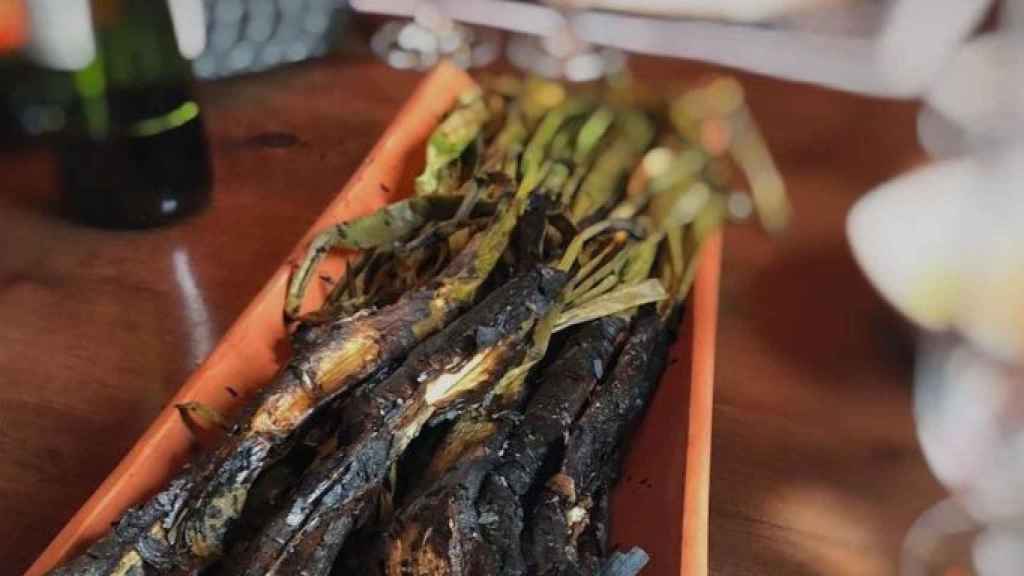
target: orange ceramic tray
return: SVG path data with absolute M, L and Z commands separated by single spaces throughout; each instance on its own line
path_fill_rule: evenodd
M 181 466 L 194 450 L 194 438 L 181 421 L 174 405 L 195 400 L 229 413 L 243 400 L 228 393 L 228 386 L 247 397 L 278 370 L 280 344 L 287 334 L 281 318 L 288 272 L 314 233 L 332 224 L 366 214 L 410 191 L 412 176 L 422 168 L 424 143 L 434 126 L 463 90 L 473 85 L 472 79 L 458 69 L 442 64 L 424 79 L 348 183 L 295 248 L 293 252 L 236 321 L 206 361 L 194 373 L 136 444 L 28 570 L 27 575 L 40 575 L 100 537 L 126 509 L 156 492 Z M 713 373 L 721 238 L 715 237 L 703 249 L 690 310 L 680 339 L 671 352 L 673 358 L 632 446 L 622 481 L 614 497 L 612 536 L 617 544 L 643 546 L 653 557 L 645 575 L 704 576 L 707 572 L 707 536 Z M 313 282 L 306 304 L 312 306 L 325 297 L 325 288 Z M 326 263 L 340 273 L 340 259 Z

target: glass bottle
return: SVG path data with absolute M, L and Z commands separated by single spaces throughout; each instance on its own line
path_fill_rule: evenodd
M 143 228 L 165 224 L 195 212 L 208 202 L 213 177 L 199 104 L 193 96 L 189 58 L 201 52 L 206 35 L 201 0 L 34 0 L 30 3 L 31 55 L 42 65 L 67 72 L 73 96 L 68 106 L 66 126 L 58 145 L 58 165 L 63 187 L 63 204 L 71 216 L 88 224 L 120 228 Z

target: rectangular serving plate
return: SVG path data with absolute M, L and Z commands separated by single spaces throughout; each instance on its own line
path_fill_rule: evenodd
M 315 233 L 335 223 L 365 215 L 410 193 L 413 176 L 422 168 L 425 142 L 434 127 L 463 91 L 475 85 L 472 79 L 459 69 L 442 62 L 422 81 L 350 180 L 329 205 L 203 363 L 177 393 L 122 460 L 31 566 L 25 576 L 40 576 L 102 536 L 125 511 L 161 489 L 197 449 L 195 437 L 182 422 L 176 404 L 198 401 L 224 413 L 231 413 L 275 374 L 286 357 L 281 348 L 288 339 L 281 312 L 290 271 Z M 707 536 L 713 378 L 721 238 L 715 235 L 702 249 L 694 290 L 681 334 L 671 351 L 670 362 L 651 405 L 632 442 L 621 481 L 614 494 L 612 504 L 612 537 L 614 545 L 643 547 L 653 558 L 643 574 L 650 576 L 707 575 Z M 326 297 L 326 285 L 313 282 L 303 307 L 314 308 Z M 330 257 L 322 270 L 335 278 L 344 268 L 343 258 Z

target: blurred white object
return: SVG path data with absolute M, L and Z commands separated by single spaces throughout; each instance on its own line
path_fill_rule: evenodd
M 206 47 L 192 65 L 197 77 L 207 79 L 234 76 L 261 71 L 319 56 L 327 52 L 344 24 L 346 12 L 344 0 L 201 0 L 206 24 L 203 30 Z
M 914 322 L 929 330 L 945 330 L 953 327 L 964 278 L 964 261 L 970 254 L 959 254 L 964 247 L 957 232 L 963 213 L 971 207 L 971 186 L 977 184 L 979 169 L 975 160 L 958 159 L 936 164 L 883 184 L 857 203 L 848 215 L 848 233 L 857 261 L 881 293 Z
M 83 69 L 92 62 L 96 54 L 96 43 L 93 30 L 89 0 L 29 0 L 27 4 L 29 21 L 29 42 L 28 53 L 34 60 L 47 67 L 59 70 L 72 71 Z
M 776 2 L 775 19 L 758 26 L 719 22 L 675 20 L 594 12 L 580 15 L 574 25 L 582 38 L 596 42 L 601 38 L 623 49 L 674 57 L 697 59 L 791 80 L 814 83 L 843 90 L 880 96 L 909 97 L 920 94 L 938 66 L 973 29 L 989 8 L 991 0 L 898 0 L 893 2 L 816 2 L 820 10 L 790 14 L 781 8 L 792 8 L 791 2 Z M 813 3 L 805 2 L 800 7 L 806 9 Z
M 571 82 L 583 82 L 595 80 L 616 73 L 624 67 L 626 58 L 622 52 L 614 48 L 596 46 L 580 39 L 574 30 L 567 21 L 546 35 L 515 34 L 509 41 L 506 53 L 510 62 L 522 69 L 552 79 L 563 78 Z
M 499 56 L 500 39 L 494 30 L 475 28 L 457 23 L 432 0 L 421 0 L 413 2 L 404 2 L 401 10 L 392 11 L 385 5 L 378 12 L 412 17 L 409 21 L 391 21 L 380 27 L 372 36 L 370 45 L 373 52 L 392 67 L 402 69 L 425 69 L 435 65 L 440 58 L 446 58 L 460 68 L 473 68 L 487 66 Z
M 922 335 L 915 377 L 914 412 L 918 436 L 926 459 L 935 476 L 952 491 L 952 497 L 937 504 L 918 519 L 907 536 L 902 563 L 903 576 L 924 576 L 929 573 L 927 564 L 941 554 L 947 537 L 961 533 L 980 532 L 973 545 L 973 561 L 976 572 L 983 576 L 1020 575 L 1024 569 L 1024 492 L 1020 489 L 1024 480 L 1024 375 L 1019 365 L 995 361 L 967 342 L 951 334 L 926 333 Z
M 706 61 L 791 80 L 808 82 L 848 91 L 888 97 L 913 97 L 921 94 L 947 59 L 975 28 L 993 4 L 991 0 L 677 0 L 586 0 L 576 1 L 558 0 L 551 3 L 572 9 L 569 25 L 582 42 L 636 52 Z M 436 0 L 437 9 L 457 21 L 535 35 L 547 35 L 565 25 L 566 18 L 558 8 L 503 0 Z M 413 12 L 417 0 L 352 0 L 354 10 L 408 15 Z M 620 12 L 584 9 L 580 7 L 615 9 Z
M 96 41 L 89 0 L 28 0 L 27 5 L 29 21 L 29 41 L 28 53 L 35 61 L 49 68 L 68 71 L 78 71 L 92 63 L 96 56 Z M 203 52 L 206 42 L 206 32 L 205 17 L 202 0 L 166 0 L 174 29 L 179 51 L 185 59 L 193 59 Z
M 174 28 L 179 51 L 184 58 L 191 60 L 196 58 L 204 51 L 206 44 L 206 24 L 205 13 L 202 0 L 167 0 L 171 18 Z
M 946 486 L 955 487 L 955 498 L 973 520 L 983 524 L 1005 524 L 1024 517 L 1024 491 L 1020 490 L 1024 472 L 1024 414 L 1020 410 L 1024 396 L 1021 379 L 1024 374 L 1019 366 L 995 361 L 968 343 L 948 335 L 929 334 L 922 339 L 915 377 L 914 410 L 918 432 L 924 454 L 936 477 Z
M 995 526 L 986 529 L 981 533 L 973 549 L 973 559 L 979 573 L 989 576 L 1019 576 L 1024 565 L 1024 548 L 1021 544 L 1024 540 L 1024 526 Z
M 848 0 L 551 0 L 553 4 L 577 8 L 616 11 L 650 16 L 716 19 L 748 23 L 760 22 L 768 19 L 781 17 L 809 9 L 846 2 Z
M 959 147 L 974 153 L 938 162 L 884 184 L 865 196 L 850 212 L 847 232 L 859 263 L 882 293 L 913 321 L 930 330 L 955 330 L 984 353 L 1006 362 L 1024 362 L 1024 188 L 1024 132 L 1013 111 L 1001 115 L 996 108 L 1001 98 L 993 98 L 987 108 L 978 102 L 961 102 L 974 96 L 955 87 L 963 95 L 942 107 L 954 112 L 940 116 L 952 127 L 958 128 Z M 930 103 L 952 98 L 949 93 L 931 93 L 925 98 Z M 1012 84 L 1018 80 L 1003 74 L 998 82 Z M 942 114 L 927 108 L 925 114 Z M 934 141 L 929 148 L 943 147 Z
M 1006 2 L 1001 30 L 957 46 L 935 69 L 923 97 L 925 104 L 918 121 L 919 138 L 927 151 L 942 160 L 879 186 L 856 204 L 848 218 L 848 233 L 856 258 L 874 284 L 891 303 L 924 329 L 915 377 L 914 404 L 918 436 L 929 467 L 952 495 L 921 516 L 907 537 L 902 568 L 908 576 L 926 575 L 925 563 L 952 533 L 979 531 L 973 546 L 973 568 L 983 576 L 1024 575 L 1024 276 L 1024 135 L 1024 117 L 1020 108 L 1024 91 L 1024 63 L 1020 63 L 1022 1 Z

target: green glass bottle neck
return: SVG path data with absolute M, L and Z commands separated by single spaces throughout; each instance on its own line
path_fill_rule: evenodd
M 93 19 L 96 42 L 96 56 L 88 66 L 73 73 L 73 86 L 79 100 L 81 128 L 92 138 L 107 138 L 114 134 L 133 136 L 149 136 L 180 125 L 199 115 L 198 105 L 189 97 L 190 73 L 188 62 L 180 55 L 166 2 L 154 2 L 150 0 L 93 0 Z

